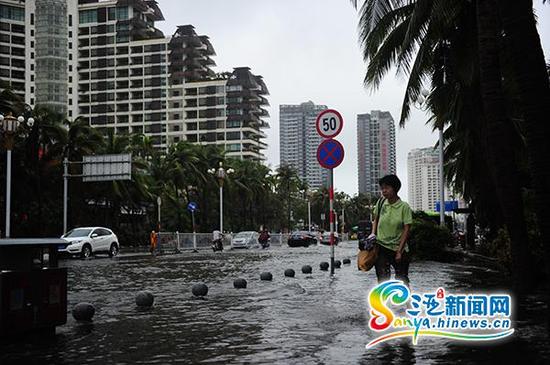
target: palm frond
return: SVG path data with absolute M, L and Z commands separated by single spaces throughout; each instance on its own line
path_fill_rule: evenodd
M 401 50 L 401 42 L 407 31 L 408 23 L 403 22 L 396 27 L 395 27 L 387 37 L 377 52 L 370 60 L 364 81 L 365 85 L 377 89 L 386 73 L 387 73 L 396 62 Z

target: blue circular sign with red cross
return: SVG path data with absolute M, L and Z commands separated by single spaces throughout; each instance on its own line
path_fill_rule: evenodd
M 319 146 L 317 152 L 317 160 L 321 166 L 327 169 L 332 169 L 338 167 L 342 162 L 344 158 L 344 149 L 342 145 L 339 141 L 332 139 L 327 139 L 322 142 Z

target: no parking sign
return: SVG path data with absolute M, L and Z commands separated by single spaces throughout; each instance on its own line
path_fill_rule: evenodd
M 320 144 L 317 151 L 317 157 L 319 164 L 323 167 L 327 169 L 332 169 L 338 167 L 342 162 L 344 158 L 344 149 L 342 145 L 339 141 L 332 139 L 327 139 Z

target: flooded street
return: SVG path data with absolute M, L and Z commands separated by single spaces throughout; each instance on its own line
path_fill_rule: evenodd
M 96 308 L 93 324 L 77 323 L 69 312 L 67 325 L 57 328 L 57 336 L 50 340 L 42 339 L 26 343 L 20 342 L 2 346 L 1 364 L 145 364 L 238 363 L 321 364 L 366 363 L 424 364 L 447 363 L 516 363 L 538 363 L 542 354 L 535 352 L 544 347 L 544 340 L 535 341 L 539 335 L 536 329 L 516 329 L 530 341 L 517 336 L 505 343 L 487 346 L 472 346 L 440 339 L 421 338 L 417 346 L 412 346 L 410 339 L 395 340 L 366 351 L 365 346 L 374 336 L 367 327 L 368 317 L 366 295 L 375 283 L 374 271 L 364 273 L 357 270 L 355 259 L 356 243 L 345 243 L 336 249 L 336 259 L 351 258 L 351 264 L 337 269 L 334 278 L 319 269 L 319 262 L 329 261 L 329 246 L 301 248 L 276 247 L 266 251 L 256 250 L 190 253 L 153 257 L 142 255 L 122 255 L 114 259 L 69 260 L 62 262 L 69 272 L 69 311 L 79 302 L 92 302 Z M 414 291 L 431 290 L 441 286 L 454 291 L 467 290 L 475 280 L 481 287 L 500 275 L 496 272 L 474 266 L 431 262 L 414 262 L 411 266 L 411 283 Z M 139 310 L 135 304 L 135 295 L 146 288 L 155 294 L 155 304 L 150 310 Z M 190 287 L 197 282 L 205 282 L 210 287 L 206 299 L 193 298 Z M 232 281 L 237 278 L 245 278 L 248 282 L 248 289 L 234 289 Z M 263 270 L 273 273 L 273 281 L 260 281 L 260 274 Z M 313 275 L 301 274 L 301 267 L 306 264 L 313 266 Z M 284 277 L 283 271 L 288 268 L 296 270 L 296 278 Z

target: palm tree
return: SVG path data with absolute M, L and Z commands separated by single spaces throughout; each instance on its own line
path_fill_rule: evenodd
M 366 0 L 361 8 L 360 35 L 365 61 L 369 62 L 365 81 L 366 85 L 376 88 L 385 74 L 395 65 L 400 73 L 409 75 L 399 124 L 404 125 L 409 115 L 411 105 L 417 98 L 424 83 L 430 82 L 432 90 L 427 103 L 433 114 L 430 121 L 436 129 L 446 124 L 467 126 L 471 136 L 476 136 L 483 156 L 489 157 L 489 165 L 493 171 L 491 177 L 497 190 L 497 196 L 505 222 L 511 234 L 514 251 L 518 253 L 515 263 L 517 275 L 527 269 L 524 244 L 526 237 L 520 187 L 517 177 L 502 181 L 507 177 L 518 173 L 519 169 L 515 164 L 516 156 L 510 148 L 516 137 L 502 101 L 503 91 L 501 83 L 490 85 L 489 80 L 496 81 L 496 76 L 489 74 L 491 67 L 498 68 L 493 72 L 500 72 L 497 49 L 496 58 L 483 58 L 484 63 L 492 60 L 494 64 L 483 64 L 477 59 L 481 46 L 479 40 L 486 29 L 479 27 L 482 21 L 476 11 L 477 2 L 472 3 L 461 1 L 424 1 L 406 2 L 399 0 Z M 484 107 L 475 119 L 476 124 L 465 124 L 463 120 L 465 111 L 479 99 L 496 96 L 491 91 L 501 93 L 498 100 L 483 100 Z M 479 70 L 484 70 L 483 82 L 479 83 Z M 463 162 L 471 164 L 472 160 L 461 157 Z M 486 170 L 480 170 L 475 173 L 486 174 Z M 504 167 L 503 160 L 512 162 Z M 453 154 L 459 153 L 455 144 Z
M 550 165 L 548 159 L 550 155 L 550 145 L 548 141 L 550 134 L 547 124 L 548 116 L 550 112 L 550 81 L 539 34 L 537 30 L 532 1 L 502 0 L 496 4 L 500 12 L 500 18 L 505 36 L 503 38 L 512 70 L 511 75 L 514 85 L 514 90 L 520 101 L 520 108 L 524 118 L 522 123 L 522 127 L 528 148 L 529 167 L 533 180 L 533 188 L 535 192 L 535 206 L 538 225 L 546 255 L 546 262 L 550 262 L 550 216 L 548 210 L 550 203 Z
M 505 96 L 502 83 L 499 36 L 500 32 L 498 15 L 493 12 L 497 5 L 495 0 L 477 0 L 477 8 L 479 51 L 480 85 L 485 115 L 486 125 L 484 129 L 488 143 L 488 150 L 491 157 L 491 167 L 494 177 L 496 190 L 503 216 L 507 226 L 511 241 L 512 258 L 514 265 L 514 269 L 516 289 L 524 291 L 529 289 L 533 282 L 533 268 L 531 264 L 530 253 L 526 246 L 527 233 L 520 184 L 514 151 L 507 142 L 512 140 L 515 132 L 514 127 L 507 113 Z
M 277 189 L 280 195 L 282 200 L 286 201 L 287 223 L 287 229 L 290 230 L 292 229 L 291 220 L 292 199 L 294 194 L 298 191 L 298 187 L 300 182 L 297 172 L 293 167 L 286 165 L 282 165 L 276 170 L 277 180 Z

